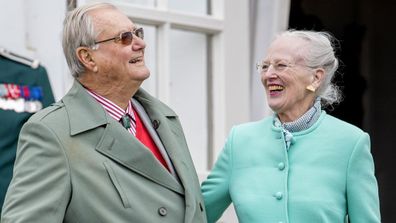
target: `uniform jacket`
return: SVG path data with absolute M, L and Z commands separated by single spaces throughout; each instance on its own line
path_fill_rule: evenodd
M 58 222 L 73 223 L 121 223 L 125 222 L 148 223 L 166 222 L 171 223 L 185 223 L 206 222 L 204 208 L 198 180 L 178 117 L 172 110 L 142 90 L 138 91 L 134 97 L 144 108 L 152 121 L 161 140 L 178 175 L 179 180 L 172 176 L 156 159 L 149 150 L 127 131 L 123 126 L 108 115 L 100 104 L 95 101 L 76 80 L 73 87 L 61 101 L 37 113 L 26 123 L 22 129 L 18 146 L 13 179 L 8 190 L 3 208 L 2 223 L 54 223 Z
M 370 143 L 368 134 L 349 124 L 322 112 L 317 122 L 308 129 L 293 133 L 293 138 L 289 150 L 286 150 L 285 141 L 281 129 L 274 126 L 272 117 L 257 122 L 239 125 L 232 129 L 225 146 L 207 180 L 203 183 L 202 187 L 209 223 L 215 222 L 229 204 L 233 202 L 240 223 L 255 223 L 272 222 L 295 223 L 343 223 L 347 214 L 351 223 L 380 223 L 379 205 L 377 184 L 374 174 L 373 160 L 370 151 Z
M 0 107 L 0 184 L 0 212 L 8 186 L 11 181 L 19 133 L 23 125 L 32 115 L 32 111 L 17 112 L 13 109 L 5 110 Z M 55 102 L 46 70 L 43 66 L 39 66 L 36 70 L 18 62 L 4 58 L 0 56 L 0 84 L 9 84 L 27 87 L 39 87 L 42 91 L 40 102 L 44 108 Z M 28 96 L 23 97 L 21 93 L 19 93 L 19 98 L 29 98 Z M 1 92 L 0 88 L 0 97 L 2 97 L 5 92 Z M 15 97 L 12 101 L 18 100 Z

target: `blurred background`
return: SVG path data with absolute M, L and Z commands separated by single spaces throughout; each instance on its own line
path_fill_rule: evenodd
M 370 134 L 372 142 L 372 151 L 375 161 L 377 178 L 379 182 L 382 220 L 386 223 L 396 222 L 396 206 L 393 202 L 396 196 L 392 186 L 395 186 L 396 174 L 391 168 L 396 159 L 395 154 L 396 137 L 392 131 L 396 124 L 396 94 L 394 90 L 396 86 L 395 62 L 396 46 L 396 31 L 392 13 L 396 11 L 395 1 L 353 0 L 196 0 L 192 1 L 180 0 L 107 0 L 116 5 L 130 17 L 132 21 L 145 29 L 145 40 L 147 44 L 146 59 L 152 75 L 143 85 L 145 89 L 171 106 L 180 116 L 194 161 L 201 180 L 205 178 L 221 149 L 231 127 L 237 124 L 261 119 L 271 114 L 271 110 L 267 106 L 263 88 L 255 68 L 255 63 L 264 57 L 269 43 L 276 34 L 289 28 L 330 31 L 339 41 L 337 54 L 342 63 L 340 73 L 336 80 L 344 93 L 344 101 L 339 105 L 327 111 L 332 114 L 365 130 Z M 95 2 L 91 0 L 1 0 L 0 5 L 0 48 L 24 57 L 39 60 L 41 65 L 46 69 L 55 100 L 59 100 L 70 88 L 73 80 L 68 70 L 61 47 L 62 22 L 67 11 L 79 5 Z M 224 216 L 222 222 L 236 222 L 232 207 Z M 11 127 L 0 124 L 0 128 L 6 129 Z M 0 77 L 8 71 L 0 70 Z

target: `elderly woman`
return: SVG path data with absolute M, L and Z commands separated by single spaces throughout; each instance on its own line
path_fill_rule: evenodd
M 373 223 L 380 222 L 378 191 L 374 170 L 373 159 L 370 152 L 370 142 L 369 135 L 356 127 L 329 115 L 321 108 L 339 101 L 340 97 L 338 89 L 331 81 L 338 67 L 338 61 L 334 54 L 333 39 L 328 33 L 320 32 L 291 30 L 280 34 L 271 44 L 266 57 L 258 66 L 269 104 L 275 115 L 259 121 L 240 125 L 233 128 L 221 153 L 212 171 L 202 186 L 209 223 L 216 221 L 233 201 L 239 221 L 245 223 L 289 222 L 294 223 L 342 223 L 348 218 L 351 223 Z

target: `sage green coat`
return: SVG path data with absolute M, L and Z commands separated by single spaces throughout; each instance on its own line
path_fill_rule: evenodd
M 35 114 L 23 127 L 20 135 L 13 177 L 6 196 L 1 219 L 2 223 L 61 223 L 124 223 L 155 223 L 159 222 L 170 223 L 186 223 L 207 222 L 198 180 L 177 115 L 168 107 L 141 90 L 134 96 L 145 109 L 151 120 L 156 123 L 156 130 L 180 179 L 174 177 L 159 163 L 148 149 L 105 112 L 101 105 L 94 100 L 76 80 L 73 87 L 61 101 Z

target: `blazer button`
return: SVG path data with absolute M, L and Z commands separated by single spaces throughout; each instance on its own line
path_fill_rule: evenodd
M 278 200 L 280 200 L 284 197 L 283 196 L 282 192 L 279 192 L 275 193 L 274 197 Z
M 281 171 L 285 169 L 285 163 L 281 162 L 278 164 L 278 169 Z
M 158 129 L 159 125 L 160 125 L 160 121 L 158 120 L 154 120 L 152 123 L 153 127 L 155 130 Z
M 159 215 L 162 216 L 166 216 L 167 214 L 167 209 L 164 207 L 160 207 L 158 210 Z

